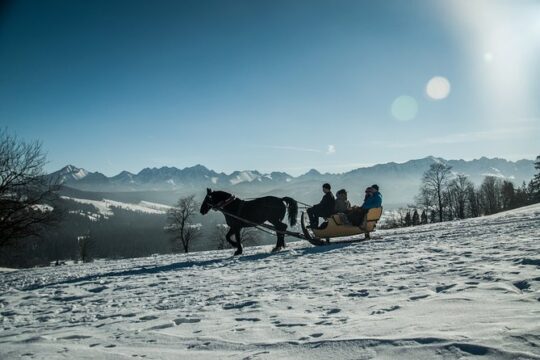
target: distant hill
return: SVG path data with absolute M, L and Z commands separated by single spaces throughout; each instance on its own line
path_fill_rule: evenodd
M 68 187 L 86 192 L 94 192 L 107 193 L 110 199 L 121 197 L 123 202 L 128 198 L 136 198 L 136 202 L 143 201 L 156 201 L 170 205 L 181 195 L 193 193 L 202 198 L 207 187 L 226 190 L 245 197 L 253 197 L 266 195 L 291 196 L 300 201 L 310 203 L 318 201 L 321 196 L 321 183 L 330 182 L 334 190 L 344 188 L 348 190 L 350 199 L 355 203 L 362 201 L 364 188 L 374 183 L 379 185 L 384 196 L 386 206 L 397 206 L 412 202 L 418 191 L 423 173 L 435 162 L 442 162 L 451 166 L 454 173 L 462 173 L 468 175 L 475 184 L 479 185 L 485 176 L 490 175 L 511 180 L 517 185 L 530 180 L 534 174 L 534 160 L 521 160 L 514 162 L 498 158 L 482 158 L 469 161 L 461 160 L 447 160 L 430 156 L 422 159 L 412 160 L 400 164 L 394 162 L 356 169 L 345 173 L 337 174 L 321 173 L 313 169 L 302 175 L 295 177 L 283 172 L 262 173 L 256 170 L 235 171 L 231 174 L 219 173 L 200 165 L 179 169 L 174 167 L 146 168 L 135 174 L 124 171 L 113 177 L 108 177 L 98 172 L 92 172 L 70 165 L 48 175 Z

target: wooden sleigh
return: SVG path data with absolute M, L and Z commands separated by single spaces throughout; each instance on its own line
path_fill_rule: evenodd
M 301 220 L 301 226 L 305 239 L 314 245 L 325 245 L 334 243 L 355 242 L 370 239 L 370 233 L 375 231 L 376 225 L 382 214 L 382 207 L 378 208 L 369 209 L 364 219 L 363 223 L 359 226 L 344 223 L 340 215 L 334 214 L 327 219 L 327 223 L 324 228 L 312 229 L 305 228 L 305 218 L 304 213 L 302 213 Z M 348 238 L 346 239 L 339 239 L 331 243 L 330 240 L 335 238 Z M 364 238 L 357 238 L 357 236 L 364 234 Z

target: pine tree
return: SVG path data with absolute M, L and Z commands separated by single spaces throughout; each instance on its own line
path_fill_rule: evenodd
M 415 226 L 419 225 L 420 223 L 420 218 L 417 209 L 415 209 L 412 218 L 412 225 Z
M 436 222 L 436 217 L 437 213 L 435 211 L 431 211 L 430 214 L 430 223 L 432 223 Z
M 515 190 L 514 185 L 512 182 L 504 180 L 502 186 L 501 190 L 502 192 L 502 204 L 503 210 L 506 210 L 511 209 L 516 207 L 516 194 Z
M 540 154 L 536 159 L 534 166 L 537 171 L 537 175 L 536 173 L 530 183 L 531 197 L 531 201 L 535 203 L 540 201 Z
M 428 223 L 428 219 L 427 214 L 425 208 L 422 212 L 421 217 L 421 224 L 426 224 Z
M 405 217 L 405 226 L 407 226 L 407 227 L 412 225 L 412 221 L 410 212 L 407 212 L 406 216 Z

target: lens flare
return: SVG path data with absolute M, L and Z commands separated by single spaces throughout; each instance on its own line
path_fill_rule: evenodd
M 403 95 L 396 98 L 393 102 L 391 108 L 391 113 L 397 120 L 402 121 L 407 121 L 411 120 L 415 118 L 418 112 L 418 103 L 412 96 Z
M 441 100 L 445 98 L 449 95 L 451 86 L 448 80 L 445 77 L 437 76 L 429 80 L 426 87 L 426 92 L 429 97 L 436 100 Z

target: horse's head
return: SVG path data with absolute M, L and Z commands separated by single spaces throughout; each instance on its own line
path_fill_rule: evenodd
M 217 205 L 224 202 L 231 197 L 231 194 L 223 191 L 213 191 L 209 188 L 207 188 L 207 194 L 203 201 L 201 205 L 200 212 L 203 215 L 207 214 L 209 211 Z

